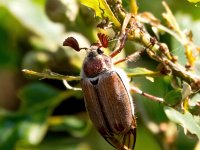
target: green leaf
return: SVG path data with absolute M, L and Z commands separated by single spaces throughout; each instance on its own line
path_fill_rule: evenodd
M 33 111 L 35 108 L 36 107 L 41 108 L 50 106 L 55 99 L 56 101 L 56 98 L 59 94 L 60 92 L 54 88 L 45 84 L 37 82 L 35 82 L 27 85 L 20 90 L 19 95 L 22 100 L 22 107 L 26 109 L 30 109 L 30 107 Z
M 76 93 L 79 91 L 74 91 L 70 90 L 62 92 L 46 84 L 38 82 L 36 82 L 27 85 L 20 90 L 19 92 L 19 96 L 22 101 L 21 110 L 20 108 L 21 112 L 25 113 L 29 112 L 29 113 L 44 109 L 49 109 L 51 110 L 57 106 L 61 101 L 70 97 L 73 95 L 80 96 Z
M 92 124 L 88 123 L 88 118 L 82 116 L 80 117 L 74 116 L 76 115 L 72 115 L 70 116 L 54 116 L 50 118 L 49 117 L 49 121 L 50 129 L 56 131 L 66 131 L 72 135 L 73 137 L 77 137 L 79 138 L 85 136 L 88 132 L 91 127 L 91 125 Z
M 29 84 L 21 89 L 19 92 L 19 95 L 22 100 L 22 106 L 19 112 L 14 113 L 0 110 L 0 149 L 7 150 L 13 149 L 17 145 L 31 144 L 36 145 L 40 143 L 43 139 L 48 127 L 48 123 L 47 121 L 52 111 L 60 102 L 60 101 L 73 95 L 76 92 L 72 91 L 60 92 L 52 87 L 42 83 L 37 82 L 35 83 Z
M 127 72 L 128 76 L 132 77 L 135 76 L 133 77 L 140 76 L 156 76 L 160 75 L 160 73 L 155 71 L 154 71 L 144 68 L 136 67 L 138 68 L 129 68 L 125 70 Z
M 22 105 L 20 115 L 21 113 L 21 119 L 19 122 L 19 134 L 21 143 L 27 143 L 35 145 L 39 144 L 43 139 L 43 138 L 46 133 L 48 127 L 48 123 L 47 121 L 53 109 L 63 100 L 70 97 L 70 96 L 74 95 L 74 91 L 71 91 L 61 92 L 54 88 L 48 85 L 39 82 L 35 82 L 27 85 L 20 90 L 19 95 L 22 100 Z
M 182 127 L 186 129 L 193 134 L 197 135 L 197 136 L 200 140 L 200 126 L 196 120 L 198 120 L 194 118 L 192 114 L 187 111 L 183 114 L 170 107 L 166 107 L 168 106 L 164 107 L 164 110 L 168 118 L 172 121 L 176 123 L 181 125 Z
M 47 119 L 49 117 L 51 109 L 45 109 L 45 108 L 36 112 L 34 112 L 30 114 L 28 114 L 22 117 L 19 123 L 19 132 L 20 140 L 21 142 L 30 144 L 35 145 L 39 144 L 43 139 L 45 135 L 48 128 Z
M 166 102 L 172 105 L 178 104 L 176 103 L 179 101 L 181 101 L 182 97 L 182 90 L 180 89 L 174 89 L 176 90 L 172 90 L 167 93 L 164 98 Z
M 137 14 L 138 10 L 137 1 L 135 0 L 130 0 L 130 5 L 129 3 L 130 7 L 130 12 L 134 14 Z
M 104 18 L 108 17 L 110 21 L 114 23 L 115 26 L 120 27 L 121 25 L 120 23 L 114 15 L 106 1 L 107 0 L 80 0 L 81 3 L 86 6 L 91 8 L 96 12 L 96 16 L 101 17 L 99 18 Z
M 46 133 L 48 125 L 47 123 L 47 119 L 50 114 L 50 109 L 42 108 L 44 109 L 40 110 L 30 113 L 31 112 L 17 113 L 9 112 L 5 112 L 2 114 L 0 114 L 1 115 L 0 124 L 0 135 L 1 133 L 0 142 L 0 149 L 9 150 L 14 148 L 16 144 L 24 143 L 27 144 L 33 144 L 35 145 L 39 143 L 43 140 L 43 138 Z M 29 109 L 31 109 L 30 106 Z
M 200 0 L 188 0 L 189 2 L 194 3 L 200 2 Z
M 191 9 L 190 15 L 186 14 L 180 12 L 175 15 L 176 19 L 182 30 L 187 29 L 189 32 L 191 29 L 192 33 L 192 38 L 195 45 L 199 45 L 200 43 L 200 35 L 198 34 L 200 30 L 199 28 L 200 24 L 199 17 L 195 21 L 191 15 L 191 13 L 194 13 L 197 14 L 197 12 L 195 13 L 195 11 Z M 183 45 L 178 42 L 175 38 L 172 38 L 171 41 L 172 50 L 174 54 L 178 56 L 178 62 L 182 65 L 184 66 L 187 61 L 187 60 L 185 56 L 184 49 Z M 196 57 L 195 52 L 196 54 L 196 50 L 193 50 L 193 53 L 195 56 L 196 62 L 194 68 L 196 74 L 200 73 L 199 72 L 199 58 L 198 54 Z
M 72 91 L 61 92 L 54 88 L 50 86 L 43 83 L 37 82 L 26 85 L 27 86 L 23 87 L 19 92 L 19 95 L 22 100 L 22 106 L 20 110 L 21 110 L 19 114 L 20 115 L 20 119 L 18 121 L 18 126 L 19 144 L 23 145 L 26 144 L 38 145 L 43 139 L 45 135 L 48 128 L 48 119 L 51 114 L 52 110 L 60 103 L 60 101 L 73 95 L 75 93 Z
M 0 124 L 0 149 L 3 150 L 10 150 L 14 148 L 15 144 L 15 142 L 18 138 L 18 134 L 17 134 L 18 132 L 17 119 L 12 117 L 2 117 L 1 115 Z

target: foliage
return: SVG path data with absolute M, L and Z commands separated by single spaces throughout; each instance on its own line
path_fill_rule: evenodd
M 170 1 L 166 3 L 155 0 L 152 2 L 132 1 L 123 0 L 123 5 L 116 0 L 95 0 L 91 1 L 85 0 L 78 1 L 74 0 L 17 0 L 10 0 L 6 1 L 0 0 L 0 106 L 3 106 L 0 110 L 0 149 L 6 150 L 17 149 L 15 150 L 30 149 L 40 150 L 49 149 L 65 149 L 82 150 L 93 149 L 97 150 L 108 149 L 113 149 L 96 131 L 91 124 L 84 108 L 83 97 L 79 89 L 79 84 L 81 65 L 86 53 L 82 52 L 77 53 L 71 49 L 61 46 L 64 39 L 70 36 L 76 37 L 81 47 L 87 47 L 97 39 L 97 33 L 102 32 L 108 34 L 110 38 L 115 39 L 119 38 L 124 19 L 129 11 L 134 16 L 126 28 L 130 30 L 125 48 L 117 58 L 123 58 L 146 47 L 144 51 L 136 61 L 129 61 L 116 66 L 123 68 L 131 79 L 131 84 L 150 94 L 163 99 L 165 103 L 159 104 L 135 93 L 133 95 L 136 108 L 138 125 L 136 149 L 141 150 L 148 148 L 149 150 L 170 149 L 198 149 L 200 136 L 200 101 L 199 97 L 200 81 L 199 59 L 200 43 L 199 30 L 200 20 L 198 6 L 185 1 Z M 60 80 L 67 79 L 67 89 Z M 99 23 L 107 29 L 100 29 L 96 27 Z M 22 74 L 21 69 L 29 69 L 24 71 L 27 75 Z M 110 44 L 111 49 L 116 41 Z M 54 81 L 48 79 L 60 79 Z
M 194 3 L 198 3 L 200 1 L 198 0 L 187 0 L 190 2 Z

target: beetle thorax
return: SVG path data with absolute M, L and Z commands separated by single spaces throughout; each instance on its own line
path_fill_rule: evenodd
M 82 70 L 84 74 L 84 76 L 88 77 L 89 78 L 97 77 L 100 74 L 107 70 L 110 70 L 112 66 L 111 58 L 103 54 L 103 52 L 99 50 L 91 50 L 88 54 L 84 61 Z

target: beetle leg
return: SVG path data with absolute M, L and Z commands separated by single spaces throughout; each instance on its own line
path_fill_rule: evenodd
M 123 37 L 121 34 L 121 38 L 120 36 L 118 43 L 119 41 L 119 47 L 113 51 L 110 55 L 111 58 L 115 57 L 115 56 L 121 52 L 125 45 L 126 39 L 127 39 L 127 35 L 123 35 Z
M 129 31 L 130 30 L 126 30 L 126 28 L 131 18 L 131 14 L 127 14 L 124 20 L 121 31 L 121 34 L 118 41 L 119 43 L 119 47 L 113 51 L 110 55 L 111 58 L 115 57 L 116 55 L 120 53 L 123 48 L 124 48 L 126 40 L 127 40 L 127 35 Z
M 126 28 L 128 25 L 130 21 L 132 15 L 130 14 L 132 13 L 128 13 L 125 18 L 123 22 L 121 33 L 125 35 L 127 33 Z
M 114 65 L 124 62 L 129 61 L 137 61 L 137 59 L 141 56 L 139 55 L 145 51 L 145 47 L 143 50 L 140 50 L 133 53 L 129 55 L 124 58 L 118 60 L 114 62 Z
M 157 102 L 166 104 L 166 103 L 163 98 L 157 97 L 150 94 L 146 93 L 142 91 L 138 88 L 134 86 L 132 86 L 131 88 L 131 92 L 132 91 L 141 95 L 148 98 L 149 99 L 154 101 Z
M 63 84 L 65 85 L 66 89 L 77 91 L 82 91 L 82 89 L 81 88 L 73 87 L 69 84 L 67 80 L 63 80 Z

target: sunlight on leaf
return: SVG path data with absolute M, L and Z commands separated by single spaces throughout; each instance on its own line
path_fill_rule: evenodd
M 72 135 L 73 137 L 77 137 L 80 138 L 86 135 L 89 131 L 91 127 L 91 126 L 90 122 L 89 124 L 87 118 L 83 117 L 85 116 L 79 116 L 72 115 L 68 116 L 53 116 L 48 119 L 49 127 L 50 125 L 50 130 L 55 131 L 66 131 Z
M 61 0 L 61 1 L 67 8 L 65 13 L 69 20 L 73 22 L 73 20 L 74 22 L 76 18 L 78 14 L 79 9 L 78 6 L 78 5 L 76 0 Z
M 198 93 L 196 94 L 190 99 L 189 104 L 190 106 L 194 106 L 198 105 L 199 102 L 200 104 L 200 94 Z
M 136 0 L 130 0 L 130 12 L 134 14 L 137 14 L 138 9 L 137 2 Z
M 174 109 L 166 106 L 165 108 L 164 106 L 164 110 L 167 116 L 171 121 L 176 122 L 176 123 L 181 125 L 184 129 L 186 129 L 193 134 L 196 134 L 199 139 L 200 139 L 200 127 L 198 123 L 196 121 L 192 115 L 192 114 L 187 111 L 186 110 L 185 114 L 182 114 Z
M 194 3 L 200 2 L 200 0 L 188 0 L 189 2 Z
M 114 15 L 110 8 L 105 0 L 80 0 L 81 3 L 86 6 L 91 8 L 95 11 L 96 15 L 97 16 L 101 18 L 106 18 L 108 17 L 110 21 L 114 23 L 115 26 L 120 27 L 120 23 Z
M 200 30 L 199 25 L 200 27 L 200 21 L 198 20 L 193 19 L 191 15 L 186 14 L 179 12 L 175 15 L 177 21 L 180 26 L 180 28 L 185 30 L 186 32 L 187 33 L 192 32 L 192 38 L 195 45 L 199 45 L 200 43 L 200 36 L 199 34 Z M 176 40 L 173 38 L 171 39 L 172 43 L 172 50 L 174 54 L 178 56 L 178 61 L 181 65 L 185 65 L 185 63 L 187 60 L 185 54 L 184 52 L 183 54 L 184 49 L 185 49 L 182 44 L 181 44 Z M 199 65 L 198 61 L 200 56 L 196 55 L 197 52 L 195 48 L 193 48 L 191 46 L 187 48 L 192 48 L 190 51 L 192 50 L 192 54 L 190 54 L 191 52 L 187 55 L 191 58 L 191 60 L 192 62 L 194 58 L 193 58 L 195 55 L 195 66 L 194 66 L 196 75 L 200 71 L 197 69 Z M 190 55 L 194 55 L 194 56 L 189 56 Z
M 178 103 L 182 98 L 181 92 L 182 92 L 180 88 L 178 88 L 173 90 L 172 90 L 167 93 L 164 98 L 167 102 L 168 103 L 172 105 L 174 105 Z
M 183 83 L 182 87 L 183 85 L 182 98 L 183 99 L 185 99 L 191 94 L 192 90 L 191 92 L 191 87 L 188 83 L 184 82 Z
M 157 71 L 153 71 L 145 68 L 138 67 L 136 68 L 132 68 L 134 69 L 130 68 L 126 69 L 125 71 L 126 71 L 128 76 L 130 77 L 143 76 L 150 76 L 150 77 L 154 76 L 158 76 L 161 74 Z
M 5 117 L 1 116 L 0 121 L 0 135 L 1 133 L 0 140 L 0 148 L 1 150 L 6 149 L 4 150 L 13 149 L 14 145 L 14 140 L 15 142 L 18 138 L 17 129 L 17 119 L 15 119 L 12 117 Z
M 32 121 L 23 121 L 20 125 L 19 131 L 20 135 L 21 139 L 22 137 L 23 142 L 24 142 L 35 145 L 39 144 L 43 139 L 47 131 L 48 126 L 47 125 L 44 120 L 40 122 L 34 122 L 34 120 L 30 120 Z M 40 115 L 42 114 L 37 114 Z

